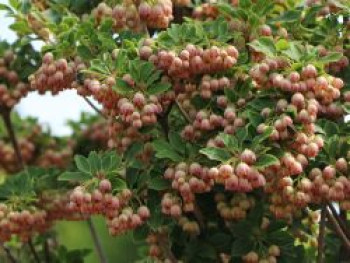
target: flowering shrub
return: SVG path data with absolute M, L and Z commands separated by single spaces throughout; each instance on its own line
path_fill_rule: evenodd
M 87 220 L 92 228 L 90 216 L 98 215 L 104 218 L 109 232 L 113 237 L 132 230 L 135 241 L 148 244 L 148 250 L 141 253 L 142 262 L 320 262 L 346 262 L 350 257 L 350 237 L 347 213 L 350 209 L 350 128 L 344 117 L 350 112 L 350 20 L 350 6 L 348 1 L 297 1 L 247 0 L 214 2 L 157 0 L 153 1 L 23 1 L 13 0 L 9 6 L 0 5 L 16 21 L 10 26 L 22 39 L 12 45 L 0 45 L 0 109 L 9 138 L 0 142 L 0 165 L 7 175 L 0 189 L 0 239 L 10 262 L 17 262 L 8 245 L 10 241 L 28 243 L 36 262 L 44 261 L 44 254 L 52 254 L 55 260 L 69 260 L 69 254 L 53 246 L 38 254 L 36 250 L 49 239 L 45 234 L 58 220 Z M 99 115 L 70 125 L 75 129 L 73 140 L 53 137 L 36 126 L 30 131 L 23 127 L 28 121 L 13 124 L 10 113 L 16 103 L 30 91 L 58 93 L 71 88 L 84 97 Z M 92 232 L 101 262 L 107 262 L 96 233 Z M 40 54 L 31 48 L 31 42 L 37 38 L 45 42 Z M 90 99 L 98 101 L 103 110 L 95 108 Z M 75 262 L 80 261 L 87 251 L 80 251 Z

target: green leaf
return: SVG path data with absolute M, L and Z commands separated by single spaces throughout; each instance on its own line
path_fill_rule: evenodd
M 235 103 L 239 98 L 238 97 L 234 90 L 229 88 L 225 88 L 224 92 L 226 97 L 228 98 L 229 102 Z
M 116 80 L 116 84 L 111 88 L 119 94 L 123 95 L 127 95 L 131 93 L 133 90 L 125 81 L 120 78 L 117 78 Z
M 275 164 L 279 163 L 279 159 L 274 156 L 269 154 L 265 154 L 265 155 L 260 156 L 254 166 L 261 169 L 264 168 L 268 167 Z
M 247 104 L 247 108 L 248 107 L 252 108 L 258 111 L 260 111 L 265 108 L 274 108 L 275 106 L 275 104 L 271 99 L 269 94 L 268 98 L 262 97 L 261 97 L 254 99 Z
M 139 60 L 132 60 L 131 62 L 130 60 L 130 65 L 129 69 L 130 71 L 130 75 L 131 75 L 133 80 L 137 83 L 140 83 L 142 81 L 140 67 L 142 66 L 142 62 Z
M 101 170 L 101 160 L 97 153 L 94 151 L 92 152 L 90 152 L 88 157 L 88 161 L 90 165 L 90 169 L 92 174 L 94 174 L 99 171 Z
M 299 43 L 295 42 L 290 42 L 289 45 L 289 49 L 283 50 L 281 53 L 286 55 L 290 58 L 296 61 L 300 61 L 301 59 L 304 55 L 303 49 Z
M 321 124 L 322 125 L 320 125 L 326 134 L 326 135 L 331 136 L 339 133 L 339 129 L 337 124 L 331 121 L 327 120 L 320 120 Z
M 179 134 L 180 133 L 174 132 L 170 132 L 169 135 L 169 141 L 171 145 L 177 152 L 182 154 L 183 156 L 185 153 L 185 146 L 184 148 L 185 143 Z
M 278 230 L 281 230 L 287 226 L 287 223 L 285 221 L 281 220 L 276 220 L 276 219 L 272 221 L 269 225 L 267 229 L 267 232 L 270 233 L 274 232 Z
M 262 221 L 265 211 L 265 207 L 263 202 L 259 201 L 258 200 L 254 207 L 249 213 L 247 217 L 247 219 L 255 225 L 261 225 Z
M 208 262 L 208 261 L 217 259 L 217 254 L 215 248 L 211 245 L 207 243 L 202 242 L 201 241 L 197 247 L 198 251 L 196 254 L 201 258 L 200 262 Z
M 149 78 L 153 73 L 155 70 L 155 66 L 150 62 L 142 62 L 140 67 L 139 69 L 141 73 L 141 80 L 145 83 L 147 82 Z
M 127 162 L 132 160 L 136 155 L 138 153 L 143 149 L 143 144 L 139 142 L 135 142 L 137 143 L 133 143 L 127 150 L 124 154 L 124 157 Z
M 121 163 L 121 158 L 118 156 L 117 156 L 116 152 L 111 151 L 103 154 L 101 158 L 101 169 L 106 172 L 109 173 L 115 172 L 116 171 L 122 167 L 120 167 Z
M 253 147 L 254 146 L 257 146 L 267 139 L 269 138 L 269 137 L 272 133 L 274 129 L 272 127 L 268 127 L 262 134 L 255 137 L 254 138 L 252 142 Z
M 320 57 L 316 60 L 319 62 L 326 64 L 333 62 L 337 62 L 338 61 L 343 57 L 342 53 L 336 52 L 329 52 L 326 56 Z
M 290 46 L 288 41 L 284 39 L 280 39 L 276 44 L 276 47 L 277 51 L 280 51 L 288 49 Z
M 162 159 L 169 159 L 175 162 L 179 162 L 182 161 L 183 157 L 178 154 L 169 143 L 168 143 L 164 140 L 160 139 L 153 142 L 153 146 L 156 152 L 156 157 Z
M 308 25 L 308 26 L 316 24 L 317 22 L 316 20 L 320 11 L 323 7 L 320 5 L 315 5 L 317 6 L 312 6 L 307 12 L 302 22 L 304 25 Z
M 284 230 L 280 230 L 270 233 L 267 237 L 267 241 L 271 243 L 272 244 L 278 244 L 278 246 L 280 246 L 283 252 L 287 252 L 288 250 L 290 251 L 294 246 L 294 239 L 292 235 L 288 232 Z
M 90 59 L 93 55 L 91 51 L 88 47 L 84 45 L 81 45 L 77 47 L 77 52 L 80 57 L 84 59 Z
M 276 48 L 272 38 L 266 37 L 262 37 L 258 39 L 248 44 L 248 45 L 252 47 L 255 51 L 263 53 L 268 56 L 274 56 L 276 53 Z
M 239 3 L 239 7 L 241 7 L 243 9 L 249 9 L 252 5 L 252 1 L 250 0 L 240 0 Z
M 146 84 L 147 86 L 151 86 L 153 84 L 158 80 L 159 80 L 159 79 L 161 75 L 161 71 L 157 70 L 156 71 L 152 71 L 154 72 L 146 79 Z
M 91 174 L 92 171 L 91 170 L 90 164 L 87 158 L 81 155 L 76 155 L 74 158 L 76 166 L 77 166 L 78 170 L 84 173 Z
M 248 110 L 246 113 L 249 120 L 249 123 L 253 125 L 253 127 L 256 127 L 263 122 L 264 119 L 263 118 L 259 113 L 251 110 Z
M 117 57 L 115 61 L 115 65 L 116 69 L 122 70 L 121 69 L 125 68 L 126 63 L 128 62 L 128 58 L 127 55 L 126 50 L 119 50 Z
M 224 143 L 226 147 L 230 150 L 236 151 L 239 150 L 239 144 L 236 138 L 232 135 L 224 133 L 220 133 L 219 136 L 220 139 L 223 140 Z
M 234 90 L 238 96 L 239 98 L 243 98 L 247 97 L 250 92 L 251 91 L 253 87 L 252 80 L 253 79 L 249 78 L 243 81 L 239 81 L 236 85 Z
M 6 4 L 0 3 L 0 10 L 8 11 L 9 13 L 13 13 L 13 10 L 8 6 Z
M 218 161 L 225 162 L 231 158 L 231 155 L 226 150 L 219 148 L 212 147 L 208 147 L 208 148 L 201 149 L 200 152 L 201 153 L 207 156 L 209 159 Z
M 160 191 L 164 190 L 169 189 L 171 188 L 171 184 L 170 184 L 169 180 L 167 180 L 163 178 L 153 178 L 149 181 L 148 186 L 148 188 L 154 190 Z
M 59 182 L 60 181 L 65 181 L 80 182 L 84 182 L 92 178 L 92 175 L 86 173 L 80 172 L 71 172 L 67 171 L 63 173 L 58 177 Z
M 147 89 L 147 94 L 150 95 L 158 95 L 165 92 L 166 91 L 168 91 L 171 87 L 172 86 L 168 83 L 158 83 L 153 85 Z
M 244 141 L 248 138 L 248 126 L 244 126 L 246 127 L 242 127 L 238 129 L 237 130 L 235 134 L 235 138 L 236 137 L 238 142 L 240 146 L 242 146 Z
M 227 4 L 228 3 L 219 2 L 216 6 L 221 14 L 224 14 L 233 18 L 238 18 L 239 16 L 236 9 L 231 5 Z
M 332 137 L 328 138 L 326 142 L 326 146 L 325 149 L 329 156 L 331 158 L 335 159 L 338 151 L 340 147 L 340 143 L 339 136 L 337 135 L 333 135 Z
M 271 12 L 273 12 L 275 3 L 272 2 L 268 0 L 259 0 L 255 5 L 253 8 L 253 11 L 258 15 L 261 17 L 262 16 L 264 16 Z
M 249 238 L 238 238 L 233 242 L 231 250 L 231 256 L 234 257 L 241 257 L 245 255 L 251 251 L 254 250 L 254 242 Z
M 217 232 L 213 234 L 208 236 L 208 242 L 210 243 L 216 248 L 221 250 L 224 249 L 226 250 L 227 247 L 229 247 L 232 241 L 232 239 L 230 235 L 222 232 Z
M 21 13 L 26 14 L 30 11 L 31 7 L 31 1 L 29 0 L 23 0 L 21 1 L 20 12 L 23 12 Z
M 16 10 L 18 10 L 20 6 L 20 4 L 21 4 L 19 0 L 9 0 L 9 3 L 11 6 L 12 7 Z
M 147 237 L 149 233 L 149 227 L 148 229 L 147 225 L 143 225 L 133 230 L 133 240 L 135 243 L 144 242 L 145 242 Z
M 105 63 L 99 59 L 94 59 L 89 63 L 91 63 L 90 70 L 104 74 L 109 75 L 110 73 L 109 69 Z
M 118 178 L 112 178 L 111 181 L 113 187 L 113 191 L 119 192 L 119 191 L 127 188 L 127 185 L 125 180 Z
M 302 12 L 298 10 L 289 10 L 285 12 L 280 16 L 274 19 L 276 21 L 289 23 L 291 22 L 295 22 L 301 19 Z
M 100 23 L 99 31 L 106 33 L 112 33 L 113 21 L 113 19 L 109 18 L 104 18 L 101 24 Z
M 23 21 L 19 21 L 17 22 L 16 22 L 10 25 L 10 29 L 11 29 L 21 35 L 22 34 L 27 34 L 32 32 L 27 23 Z
M 140 176 L 147 176 L 148 175 L 142 174 L 140 175 L 138 169 L 128 166 L 126 169 L 126 181 L 129 189 L 133 189 L 137 187 L 137 184 L 139 180 Z
M 350 103 L 349 102 L 345 102 L 342 106 L 344 111 L 349 114 L 350 114 Z
M 150 228 L 154 230 L 158 229 L 159 227 L 164 226 L 165 220 L 164 216 L 162 213 L 160 206 L 156 206 L 148 203 L 149 208 L 150 207 L 151 212 L 151 216 L 148 220 L 147 222 Z

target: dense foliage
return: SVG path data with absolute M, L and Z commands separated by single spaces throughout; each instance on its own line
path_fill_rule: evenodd
M 0 188 L 0 240 L 9 262 L 81 262 L 88 251 L 70 251 L 52 242 L 55 238 L 50 229 L 59 220 L 88 220 L 101 261 L 107 263 L 90 219 L 95 214 L 104 218 L 110 235 L 115 236 L 132 230 L 135 241 L 148 247 L 140 250 L 141 262 L 320 262 L 348 262 L 350 255 L 350 235 L 347 214 L 350 210 L 350 127 L 344 118 L 350 111 L 350 1 L 239 0 L 223 1 L 156 0 L 152 1 L 22 0 L 9 0 L 9 6 L 0 3 L 0 9 L 15 19 L 11 27 L 20 39 L 12 44 L 0 42 L 0 111 L 4 122 L 0 129 L 0 167 L 5 176 Z M 82 116 L 82 121 L 69 123 L 75 132 L 71 138 L 56 138 L 31 119 L 21 119 L 11 110 L 28 92 L 51 93 L 55 95 L 67 89 L 75 90 L 97 111 L 97 116 Z M 10 250 L 29 244 L 31 254 L 26 257 L 14 255 Z M 40 53 L 32 46 L 38 40 L 45 43 Z M 102 106 L 100 111 L 91 101 L 95 100 Z

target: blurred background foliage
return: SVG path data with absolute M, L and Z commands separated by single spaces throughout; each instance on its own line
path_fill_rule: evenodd
M 106 226 L 101 218 L 95 217 L 93 221 L 101 241 L 110 263 L 129 263 L 134 262 L 139 258 L 137 252 L 139 248 L 132 240 L 132 233 L 130 233 L 116 237 L 112 237 L 108 234 Z M 81 249 L 91 249 L 91 253 L 85 258 L 85 263 L 94 263 L 98 262 L 97 254 L 93 250 L 94 248 L 90 233 L 86 222 L 73 222 L 59 222 L 55 229 L 58 234 L 58 240 L 61 244 L 66 246 L 68 250 Z

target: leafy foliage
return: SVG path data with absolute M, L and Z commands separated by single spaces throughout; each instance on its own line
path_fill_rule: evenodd
M 13 249 L 33 240 L 40 260 L 50 256 L 51 262 L 83 262 L 90 251 L 84 250 L 69 251 L 63 246 L 45 247 L 52 236 L 47 232 L 59 220 L 84 220 L 96 215 L 102 216 L 112 237 L 132 230 L 134 241 L 139 244 L 142 262 L 160 261 L 183 262 L 316 262 L 317 245 L 324 245 L 323 253 L 326 262 L 340 262 L 345 258 L 343 242 L 335 233 L 329 217 L 325 233 L 319 230 L 319 212 L 337 204 L 342 215 L 350 210 L 349 171 L 350 150 L 349 123 L 344 119 L 350 111 L 349 31 L 349 1 L 288 1 L 250 0 L 212 2 L 208 1 L 95 1 L 77 0 L 29 1 L 11 0 L 8 5 L 0 4 L 0 9 L 15 20 L 10 27 L 20 38 L 14 43 L 0 42 L 0 114 L 4 121 L 0 126 L 0 168 L 2 181 L 0 187 L 0 242 Z M 58 93 L 66 89 L 74 89 L 93 106 L 89 99 L 93 98 L 98 104 L 96 116 L 82 115 L 81 120 L 68 123 L 74 131 L 71 138 L 58 138 L 39 126 L 36 119 L 23 119 L 11 112 L 20 99 L 32 91 Z M 33 49 L 33 41 L 44 40 L 41 54 Z M 331 208 L 328 214 L 337 217 Z

